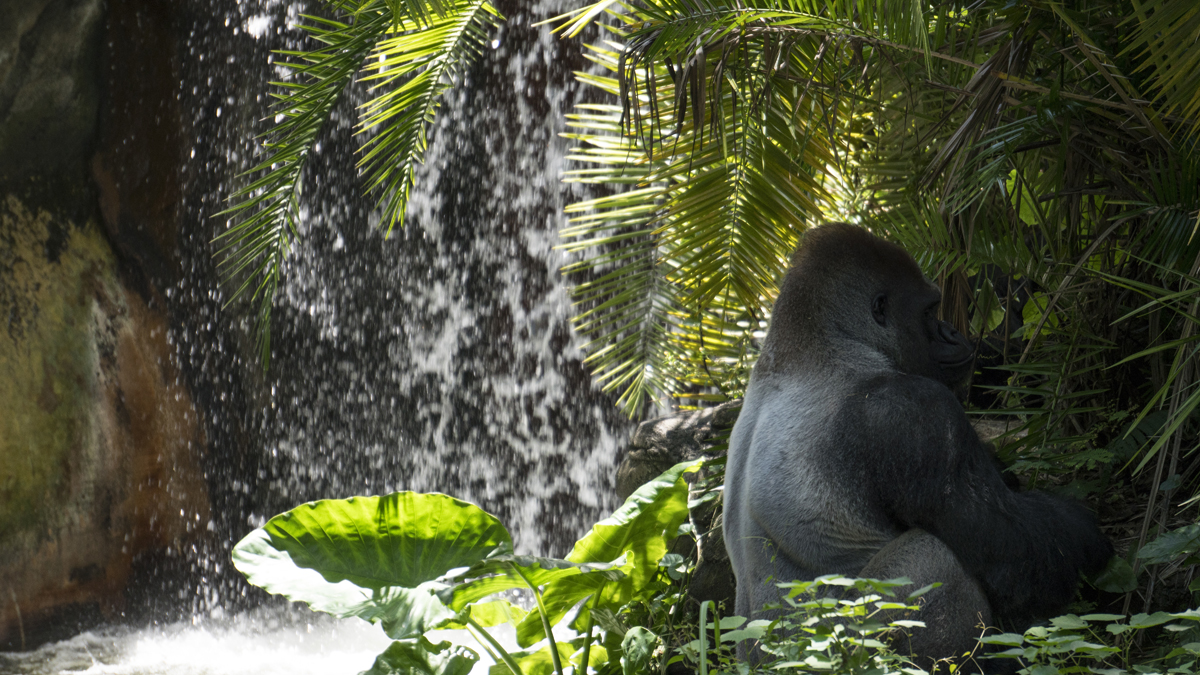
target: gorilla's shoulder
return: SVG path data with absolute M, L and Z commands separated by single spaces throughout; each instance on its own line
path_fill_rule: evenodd
M 934 433 L 944 441 L 960 441 L 959 436 L 975 438 L 961 404 L 954 393 L 943 384 L 929 378 L 901 373 L 886 373 L 860 381 L 851 391 L 850 397 L 841 408 L 842 423 L 852 423 L 858 432 L 876 438 L 881 436 L 910 442 Z
M 873 409 L 890 409 L 899 412 L 912 412 L 921 411 L 928 415 L 951 413 L 958 415 L 962 415 L 962 406 L 952 391 L 942 383 L 926 377 L 895 372 L 887 372 L 862 380 L 852 389 L 854 398 L 860 401 L 859 405 Z

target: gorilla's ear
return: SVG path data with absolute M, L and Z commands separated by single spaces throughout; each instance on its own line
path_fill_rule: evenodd
M 886 326 L 887 298 L 886 294 L 878 294 L 875 298 L 872 304 L 872 316 L 879 326 Z

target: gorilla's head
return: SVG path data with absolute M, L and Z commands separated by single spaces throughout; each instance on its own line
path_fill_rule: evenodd
M 973 369 L 973 347 L 948 323 L 937 318 L 940 290 L 924 276 L 913 258 L 899 246 L 873 236 L 867 230 L 843 223 L 834 223 L 810 230 L 793 258 L 793 264 L 782 283 L 763 351 L 770 370 L 790 370 L 789 364 L 801 362 L 807 371 L 820 364 L 842 364 L 848 361 L 876 363 L 900 372 L 928 377 L 955 389 L 968 379 Z

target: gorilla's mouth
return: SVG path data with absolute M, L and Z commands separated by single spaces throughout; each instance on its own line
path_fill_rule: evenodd
M 973 362 L 975 357 L 973 352 L 968 354 L 965 358 L 955 361 L 941 361 L 940 364 L 943 369 L 950 370 L 956 370 L 960 368 L 964 368 L 970 366 Z

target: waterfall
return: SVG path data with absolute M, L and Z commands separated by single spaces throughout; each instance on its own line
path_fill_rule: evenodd
M 570 141 L 561 137 L 565 117 L 581 94 L 572 72 L 588 68 L 580 39 L 563 40 L 539 23 L 572 7 L 566 0 L 497 3 L 506 20 L 488 50 L 444 101 L 404 227 L 386 236 L 356 177 L 355 105 L 363 99 L 360 84 L 340 103 L 305 173 L 299 240 L 287 261 L 284 286 L 274 306 L 273 356 L 266 374 L 255 360 L 248 306 L 225 307 L 228 289 L 219 290 L 212 238 L 226 228 L 218 213 L 237 184 L 235 176 L 258 160 L 255 135 L 267 129 L 268 82 L 287 73 L 271 63 L 271 50 L 302 45 L 302 33 L 293 26 L 305 6 L 265 0 L 194 9 L 180 96 L 191 117 L 185 171 L 184 279 L 170 292 L 172 313 L 182 328 L 173 335 L 182 364 L 208 418 L 208 470 L 218 522 L 213 526 L 229 543 L 280 510 L 308 500 L 403 490 L 443 492 L 478 504 L 508 523 L 520 552 L 563 555 L 587 526 L 613 509 L 612 474 L 630 424 L 596 388 L 581 361 L 580 340 L 570 328 L 570 295 L 558 269 L 569 260 L 555 248 L 564 205 L 590 193 L 560 181 Z M 228 549 L 219 547 L 200 556 L 219 568 Z M 220 581 L 214 573 L 204 582 L 244 593 L 238 581 Z M 213 591 L 207 605 L 222 601 L 223 592 Z

